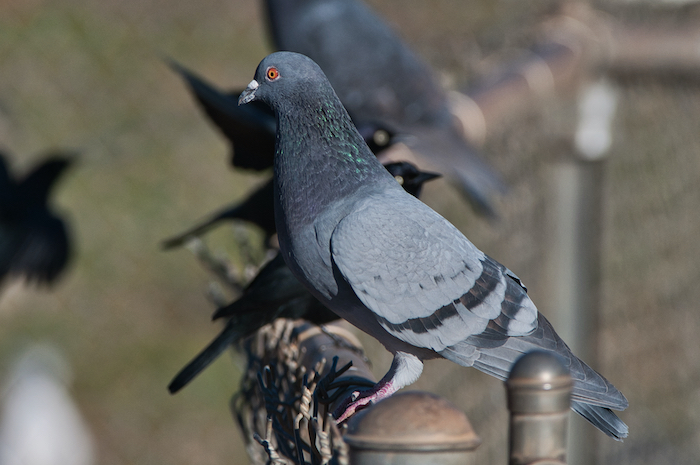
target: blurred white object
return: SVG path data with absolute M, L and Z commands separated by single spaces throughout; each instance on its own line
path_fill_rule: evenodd
M 605 156 L 612 143 L 612 123 L 617 105 L 618 95 L 617 89 L 604 80 L 599 80 L 586 88 L 580 97 L 579 104 L 579 123 L 575 135 L 575 145 L 583 159 L 596 160 Z
M 58 354 L 56 348 L 36 344 L 20 356 L 7 379 L 2 395 L 2 416 L 0 420 L 0 465 L 93 465 L 95 461 L 92 437 L 67 389 L 70 379 L 70 369 L 65 359 Z

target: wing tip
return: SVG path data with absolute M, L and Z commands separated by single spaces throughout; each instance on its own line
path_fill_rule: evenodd
M 577 401 L 572 401 L 571 408 L 603 433 L 617 441 L 623 441 L 623 439 L 628 437 L 629 429 L 627 425 L 613 412 L 608 408 L 595 406 Z

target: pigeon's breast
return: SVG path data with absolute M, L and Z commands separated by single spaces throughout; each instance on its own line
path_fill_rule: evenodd
M 322 300 L 329 300 L 338 294 L 338 285 L 333 273 L 330 239 L 332 234 L 340 221 L 352 211 L 356 203 L 352 196 L 343 200 L 325 204 L 323 208 L 318 211 L 313 211 L 314 207 L 308 202 L 302 203 L 308 208 L 307 213 L 314 212 L 311 216 L 294 214 L 294 208 L 286 208 L 275 209 L 279 217 L 278 224 L 280 247 L 284 258 L 290 268 L 300 281 Z

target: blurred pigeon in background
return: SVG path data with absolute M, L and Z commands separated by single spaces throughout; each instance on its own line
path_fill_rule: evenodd
M 277 141 L 274 165 L 275 209 L 281 254 L 295 276 L 325 305 L 360 329 L 377 338 L 394 356 L 391 369 L 372 390 L 354 393 L 335 414 L 340 422 L 367 405 L 386 397 L 419 379 L 425 359 L 444 357 L 463 366 L 471 366 L 500 379 L 506 378 L 514 361 L 524 353 L 540 348 L 563 357 L 574 382 L 571 407 L 608 436 L 620 440 L 628 435 L 628 428 L 610 409 L 623 410 L 629 405 L 624 396 L 608 381 L 576 357 L 537 310 L 517 275 L 476 248 L 462 233 L 432 209 L 404 191 L 380 164 L 358 133 L 322 70 L 308 57 L 295 53 L 277 52 L 261 60 L 254 78 L 238 100 L 242 105 L 259 99 L 274 109 L 277 119 Z M 381 79 L 371 85 L 383 86 Z
M 43 284 L 51 284 L 64 269 L 69 259 L 70 245 L 65 220 L 51 210 L 49 204 L 49 196 L 55 183 L 72 161 L 72 156 L 61 154 L 52 154 L 47 157 L 22 179 L 15 179 L 9 171 L 7 164 L 7 156 L 0 152 L 0 281 L 7 276 L 22 277 L 28 281 Z
M 2 396 L 2 410 L 0 420 L 0 465 L 93 465 L 96 461 L 92 436 L 67 388 L 70 378 L 70 369 L 65 359 L 58 354 L 55 348 L 41 345 L 31 347 L 19 357 L 14 367 L 5 380 Z
M 457 183 L 477 211 L 488 216 L 495 215 L 493 195 L 504 191 L 504 186 L 496 172 L 476 155 L 475 151 L 465 140 L 451 112 L 446 94 L 427 64 L 411 51 L 405 43 L 373 12 L 359 0 L 265 0 L 272 39 L 277 50 L 298 52 L 310 57 L 322 68 L 356 126 L 375 125 L 393 128 L 397 138 L 438 171 Z
M 199 354 L 178 373 L 168 386 L 170 392 L 175 393 L 187 384 L 223 352 L 229 346 L 252 334 L 263 326 L 272 322 L 278 318 L 297 319 L 304 319 L 318 325 L 338 319 L 338 316 L 319 301 L 299 282 L 285 263 L 282 256 L 278 254 L 262 268 L 257 275 L 245 289 L 242 296 L 231 304 L 218 309 L 212 319 L 228 318 L 227 323 L 218 336 Z M 385 167 L 405 190 L 412 195 L 418 196 L 424 183 L 440 176 L 433 173 L 422 172 L 409 162 L 399 162 L 385 165 Z M 269 206 L 275 205 L 272 193 L 270 191 Z

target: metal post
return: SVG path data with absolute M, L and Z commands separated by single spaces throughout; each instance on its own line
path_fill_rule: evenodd
M 574 136 L 574 155 L 557 166 L 555 172 L 555 212 L 548 281 L 551 294 L 547 307 L 548 313 L 557 331 L 577 356 L 593 367 L 598 367 L 598 327 L 600 299 L 601 248 L 602 226 L 603 182 L 605 159 L 612 142 L 612 123 L 617 101 L 615 89 L 602 79 L 584 88 L 579 101 L 579 120 Z M 569 441 L 569 460 L 572 465 L 590 465 L 596 463 L 596 444 L 599 434 L 583 420 L 576 418 L 571 423 Z
M 566 443 L 572 382 L 568 370 L 561 359 L 555 354 L 542 351 L 533 351 L 523 356 L 514 364 L 506 384 L 508 391 L 508 403 L 511 414 L 510 425 L 510 465 L 566 465 Z
M 467 462 L 469 454 L 480 444 L 480 440 L 473 430 L 465 414 L 441 397 L 429 393 L 413 391 L 398 393 L 357 414 L 349 420 L 348 429 L 343 439 L 350 447 L 349 457 L 351 465 L 462 465 Z

